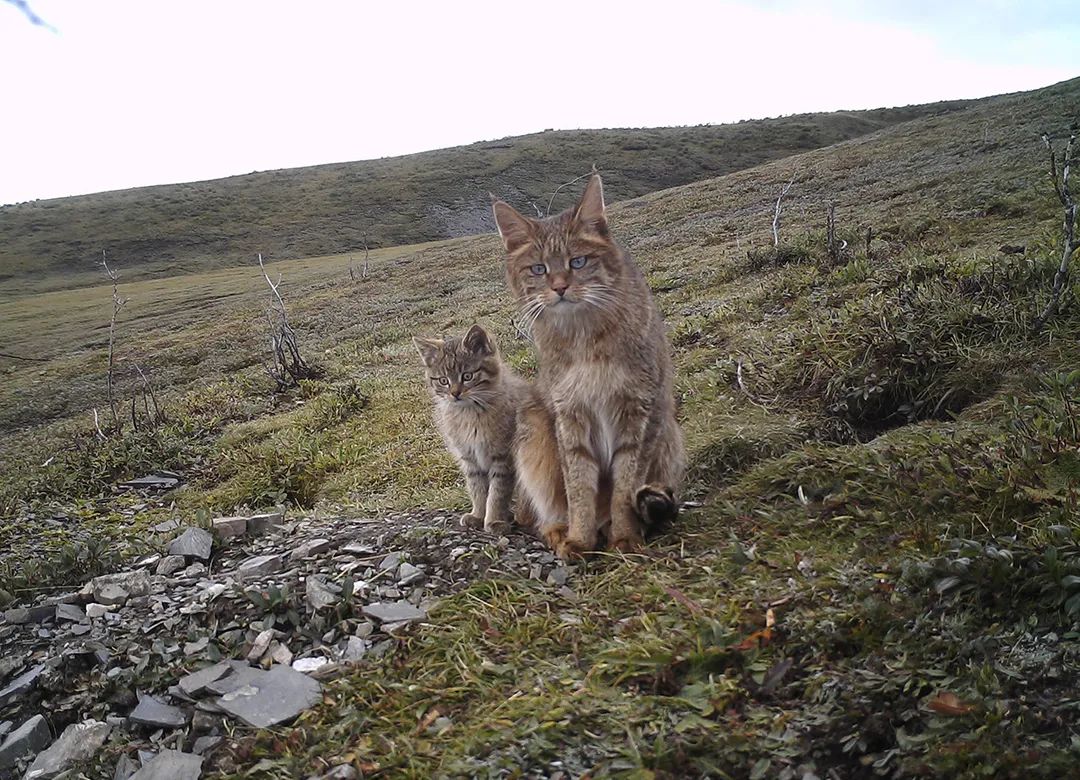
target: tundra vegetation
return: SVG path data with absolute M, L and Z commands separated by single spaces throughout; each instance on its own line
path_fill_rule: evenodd
M 1062 282 L 1054 314 L 1034 328 L 1052 295 L 1062 256 L 1062 204 L 1050 181 L 1043 132 L 1061 147 L 1080 116 L 1080 79 L 1037 91 L 977 101 L 828 146 L 616 203 L 609 212 L 613 230 L 646 271 L 674 342 L 678 398 L 692 466 L 686 493 L 696 504 L 643 555 L 606 555 L 588 563 L 563 596 L 530 580 L 490 577 L 438 603 L 424 629 L 404 634 L 394 652 L 326 685 L 324 701 L 287 729 L 237 734 L 217 766 L 222 773 L 301 777 L 319 759 L 356 764 L 369 776 L 483 776 L 562 761 L 572 775 L 592 766 L 592 777 L 827 777 L 1063 777 L 1074 771 L 1080 750 L 1080 698 L 1074 680 L 1080 654 L 1080 315 L 1075 276 Z M 532 350 L 513 327 L 497 238 L 491 234 L 395 247 L 393 231 L 371 252 L 366 276 L 350 275 L 350 254 L 283 260 L 264 254 L 306 358 L 320 373 L 280 392 L 265 372 L 265 284 L 253 250 L 246 266 L 209 262 L 187 274 L 132 277 L 114 255 L 124 307 L 116 319 L 112 382 L 121 399 L 141 388 L 135 364 L 150 378 L 164 413 L 160 423 L 97 437 L 90 411 L 105 395 L 111 284 L 75 287 L 46 269 L 19 277 L 20 292 L 0 301 L 4 353 L 36 360 L 1 359 L 0 597 L 10 603 L 44 587 L 73 585 L 145 549 L 146 528 L 165 519 L 285 505 L 293 513 L 361 514 L 467 505 L 458 472 L 432 427 L 411 341 L 415 333 L 462 332 L 475 321 L 491 327 L 509 363 L 526 374 L 536 369 Z M 170 506 L 139 509 L 114 483 L 156 468 L 184 475 Z M 206 237 L 235 216 L 225 203 L 193 213 L 191 234 Z M 771 229 L 778 196 L 795 171 L 776 243 Z M 428 730 L 435 707 L 453 726 Z M 596 154 L 602 173 L 620 166 Z

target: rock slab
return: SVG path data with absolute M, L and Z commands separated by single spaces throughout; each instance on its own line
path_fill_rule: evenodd
M 50 780 L 75 763 L 91 757 L 102 747 L 112 728 L 110 724 L 93 720 L 69 725 L 55 742 L 37 756 L 26 772 L 23 780 Z
M 133 775 L 129 780 L 198 780 L 201 774 L 203 758 L 197 755 L 174 750 L 163 750 Z
M 0 707 L 6 706 L 11 701 L 27 692 L 35 685 L 38 678 L 44 672 L 46 668 L 44 664 L 38 664 L 14 679 L 0 691 Z
M 283 564 L 282 555 L 260 555 L 246 560 L 237 568 L 236 573 L 237 579 L 241 581 L 255 579 L 281 571 Z
M 187 528 L 180 536 L 171 542 L 168 548 L 169 555 L 175 555 L 198 559 L 202 561 L 209 560 L 213 544 L 213 536 L 203 528 Z
M 406 602 L 377 602 L 363 606 L 362 611 L 365 616 L 373 618 L 383 623 L 415 622 L 425 620 L 427 616 L 426 611 Z
M 221 709 L 254 728 L 266 728 L 292 719 L 321 700 L 321 685 L 310 677 L 287 667 L 278 665 L 265 672 L 252 669 L 246 675 L 248 682 L 219 697 L 216 702 Z
M 0 745 L 0 769 L 6 769 L 12 767 L 20 758 L 37 753 L 48 746 L 52 738 L 50 728 L 42 715 L 38 714 L 28 720 L 6 737 Z
M 138 704 L 129 716 L 129 720 L 136 723 L 157 728 L 180 728 L 187 724 L 187 717 L 181 709 L 164 703 L 154 697 L 146 695 L 140 697 Z

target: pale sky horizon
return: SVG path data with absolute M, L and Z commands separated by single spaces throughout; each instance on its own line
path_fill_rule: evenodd
M 1024 2 L 837 0 L 767 0 L 703 4 L 676 0 L 648 5 L 554 1 L 524 10 L 504 2 L 362 4 L 343 2 L 115 0 L 27 0 L 49 27 L 32 24 L 12 0 L 0 1 L 0 65 L 9 76 L 0 157 L 0 204 L 418 152 L 544 130 L 715 124 L 808 112 L 865 109 L 988 96 L 1043 87 L 1080 75 L 1080 16 L 1064 1 Z

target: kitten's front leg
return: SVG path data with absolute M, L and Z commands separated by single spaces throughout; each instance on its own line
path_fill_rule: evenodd
M 492 461 L 491 468 L 488 475 L 490 480 L 486 504 L 486 512 L 484 520 L 484 530 L 493 533 L 504 533 L 509 527 L 510 504 L 513 494 L 515 480 L 511 464 L 508 458 L 497 458 Z
M 571 411 L 556 410 L 556 427 L 560 457 L 565 483 L 568 507 L 568 529 L 565 537 L 559 544 L 557 552 L 564 560 L 579 557 L 595 548 L 598 533 L 595 503 L 599 478 L 599 463 L 589 444 L 589 431 L 586 420 L 578 413 Z
M 471 460 L 463 459 L 461 463 L 462 470 L 465 475 L 467 488 L 472 504 L 471 511 L 461 516 L 460 523 L 463 527 L 478 529 L 484 528 L 489 489 L 489 477 L 487 472 L 480 468 L 479 464 Z

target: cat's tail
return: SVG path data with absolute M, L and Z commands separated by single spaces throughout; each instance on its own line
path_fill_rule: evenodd
M 647 484 L 639 488 L 635 496 L 635 505 L 643 524 L 646 534 L 656 532 L 676 519 L 679 509 L 672 490 L 667 486 L 656 484 Z

